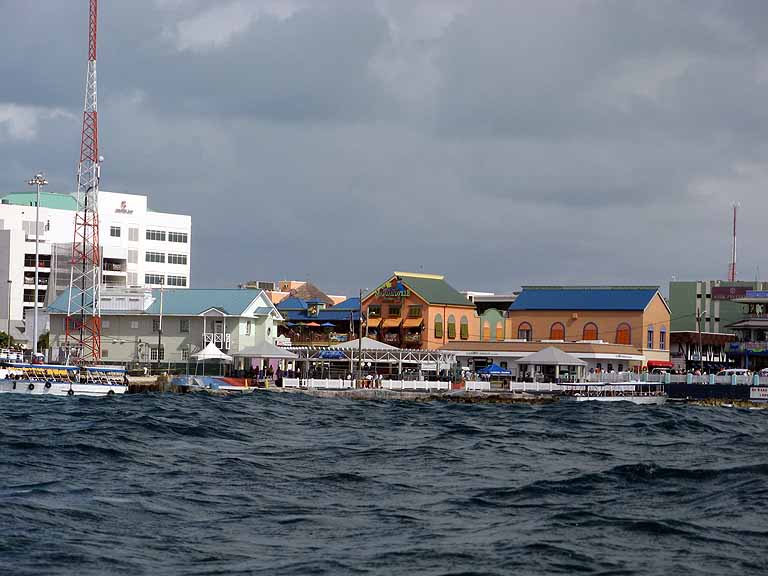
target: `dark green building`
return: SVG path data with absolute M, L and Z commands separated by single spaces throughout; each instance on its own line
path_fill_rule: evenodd
M 669 304 L 671 311 L 671 332 L 698 331 L 697 314 L 701 313 L 701 331 L 708 333 L 734 333 L 727 326 L 742 319 L 745 312 L 744 305 L 734 302 L 733 299 L 744 297 L 747 290 L 764 290 L 768 283 L 756 282 L 732 282 L 716 280 L 706 281 L 671 281 L 669 287 Z

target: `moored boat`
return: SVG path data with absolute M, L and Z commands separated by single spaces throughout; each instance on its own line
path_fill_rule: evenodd
M 64 365 L 16 363 L 8 363 L 0 368 L 0 393 L 8 393 L 34 395 L 65 396 L 108 396 L 125 393 L 127 389 L 125 370 L 119 367 L 103 366 L 90 366 L 84 367 Z
M 255 381 L 250 379 L 218 376 L 190 376 L 176 376 L 171 380 L 171 384 L 182 390 L 193 392 L 202 392 L 235 394 L 253 392 Z
M 588 401 L 605 402 L 628 402 L 641 405 L 659 405 L 667 403 L 667 396 L 663 384 L 642 382 L 628 382 L 619 384 L 597 383 L 576 383 L 563 385 L 564 396 L 580 402 Z

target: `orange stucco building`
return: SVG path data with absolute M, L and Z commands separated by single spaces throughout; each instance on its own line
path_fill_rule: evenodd
M 366 320 L 365 331 L 368 336 L 401 348 L 438 349 L 453 341 L 477 340 L 479 335 L 475 305 L 445 281 L 444 276 L 396 271 L 382 284 L 363 298 L 361 307 Z
M 649 366 L 666 366 L 670 364 L 669 348 L 670 310 L 657 287 L 596 287 L 526 286 L 517 299 L 508 309 L 505 330 L 508 338 L 527 341 L 540 340 L 565 342 L 590 341 L 629 345 L 641 351 Z

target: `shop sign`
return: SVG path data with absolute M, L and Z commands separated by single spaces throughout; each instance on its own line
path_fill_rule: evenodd
M 115 213 L 124 214 L 128 215 L 133 214 L 133 210 L 132 209 L 128 209 L 126 201 L 121 201 L 120 207 L 116 209 L 115 208 Z
M 746 291 L 746 298 L 751 298 L 768 299 L 768 291 L 762 291 L 750 290 Z
M 716 286 L 711 288 L 711 295 L 713 300 L 732 300 L 738 298 L 742 298 L 748 295 L 749 287 L 745 286 Z
M 378 297 L 385 298 L 408 298 L 411 294 L 410 290 L 400 281 L 391 280 L 378 288 L 375 293 Z
M 756 387 L 754 386 L 750 388 L 750 400 L 757 400 L 768 401 L 768 387 Z

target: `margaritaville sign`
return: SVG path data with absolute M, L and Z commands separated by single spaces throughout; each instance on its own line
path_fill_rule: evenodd
M 376 296 L 384 298 L 405 298 L 410 296 L 411 294 L 410 290 L 401 282 L 392 280 L 377 288 L 375 292 Z

